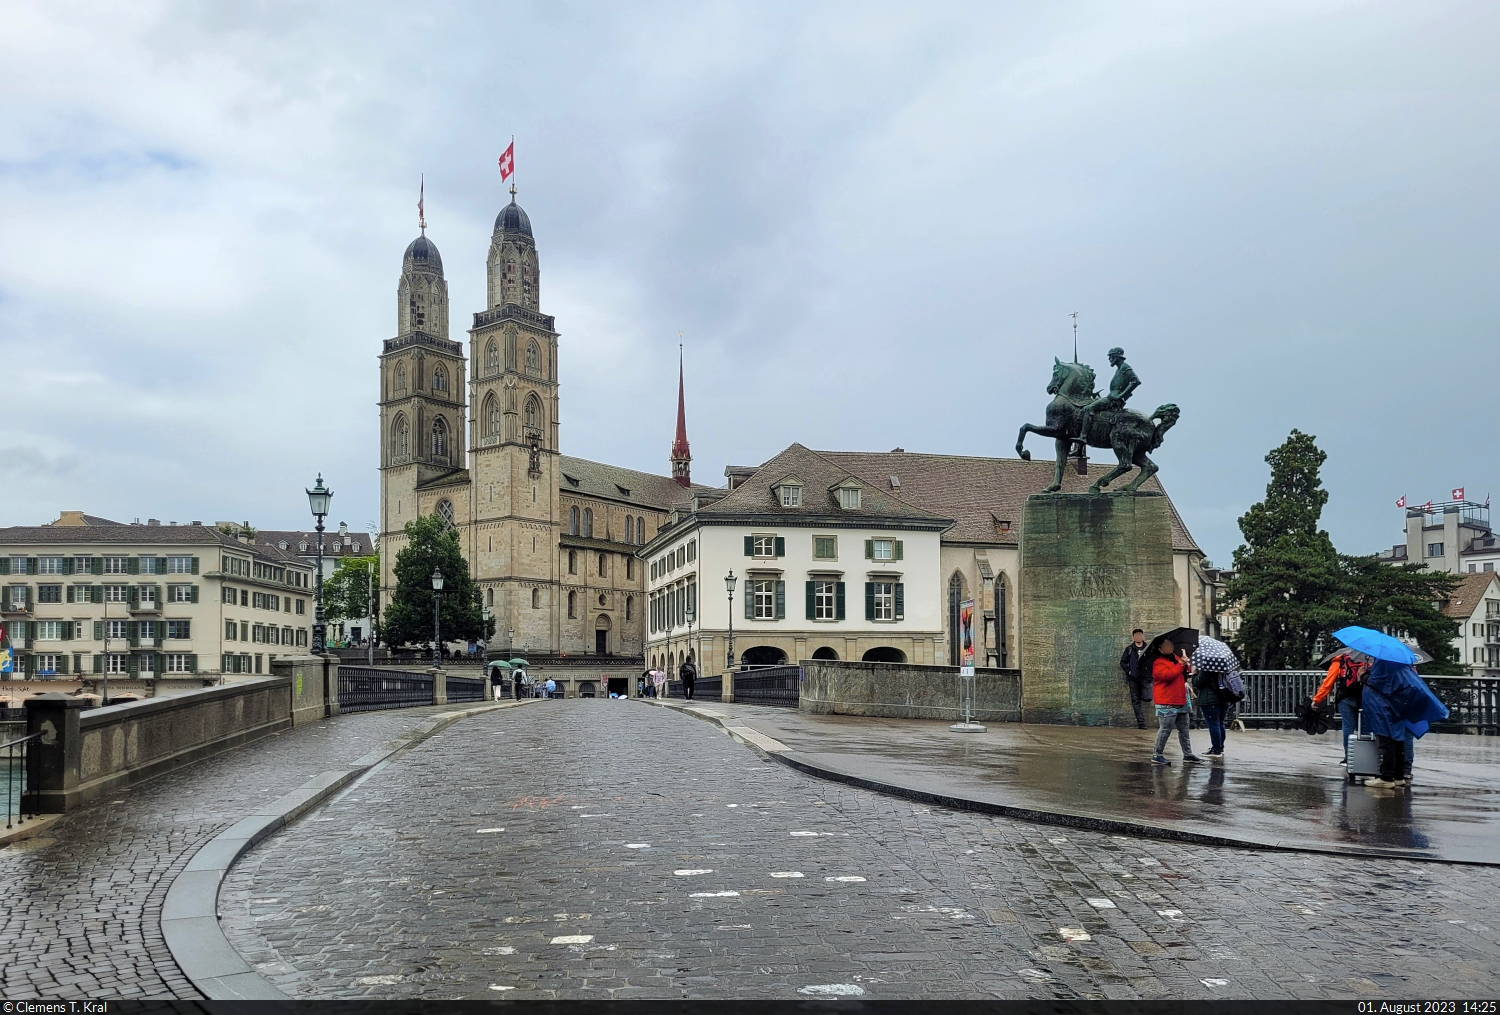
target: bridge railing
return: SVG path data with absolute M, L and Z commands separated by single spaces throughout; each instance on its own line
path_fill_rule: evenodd
M 37 815 L 35 796 L 29 790 L 27 756 L 29 747 L 41 738 L 41 732 L 10 739 L 0 745 L 0 764 L 5 780 L 4 800 L 5 814 L 5 828 L 9 830 L 25 822 L 28 816 L 34 819 Z
M 1293 722 L 1299 705 L 1312 697 L 1327 674 L 1325 670 L 1287 670 L 1283 671 L 1241 671 L 1246 687 L 1246 698 L 1236 706 L 1235 717 L 1248 722 L 1278 724 Z M 1456 676 L 1424 675 L 1423 679 L 1434 693 L 1450 710 L 1449 719 L 1433 726 L 1436 732 L 1471 732 L 1494 735 L 1500 733 L 1500 678 Z M 1331 723 L 1337 726 L 1339 719 L 1336 713 L 1331 717 Z
M 1296 711 L 1303 701 L 1312 697 L 1327 673 L 1322 670 L 1295 670 L 1261 671 L 1246 670 L 1240 673 L 1245 685 L 1245 698 L 1235 706 L 1235 716 L 1242 721 L 1261 723 L 1289 722 L 1295 719 Z
M 798 708 L 802 670 L 799 665 L 782 665 L 734 672 L 733 691 L 736 703 L 760 704 L 794 708 Z
M 381 668 L 342 666 L 338 666 L 338 706 L 340 712 L 351 712 L 431 705 L 434 699 L 434 677 L 429 673 Z
M 489 683 L 485 679 L 460 676 L 450 673 L 446 677 L 446 687 L 447 699 L 449 703 L 477 702 L 486 700 L 486 690 Z

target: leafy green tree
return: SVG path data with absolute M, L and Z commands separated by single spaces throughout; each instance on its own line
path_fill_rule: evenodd
M 382 635 L 386 645 L 431 644 L 433 628 L 433 595 L 431 576 L 435 569 L 444 575 L 444 588 L 441 594 L 441 636 L 444 641 L 488 638 L 493 632 L 494 620 L 485 621 L 482 614 L 480 593 L 472 580 L 456 534 L 442 519 L 434 515 L 416 519 L 405 526 L 407 545 L 397 553 L 394 568 L 396 588 L 385 614 Z
M 372 569 L 378 582 L 379 568 L 378 554 L 360 557 L 346 557 L 339 560 L 334 571 L 324 583 L 324 608 L 327 621 L 333 623 L 344 620 L 361 619 L 369 615 L 371 606 Z
M 1444 572 L 1432 571 L 1415 564 L 1393 566 L 1380 563 L 1375 557 L 1345 557 L 1345 568 L 1349 583 L 1346 599 L 1352 623 L 1411 637 L 1434 660 L 1421 666 L 1422 673 L 1460 675 L 1467 671 L 1460 664 L 1459 651 L 1452 643 L 1458 632 L 1458 622 L 1444 615 L 1435 604 L 1448 598 L 1461 581 L 1460 577 Z
M 1312 437 L 1294 429 L 1286 441 L 1265 458 L 1272 469 L 1264 500 L 1252 506 L 1238 521 L 1246 542 L 1233 554 L 1236 573 L 1225 592 L 1228 600 L 1239 605 L 1242 619 L 1237 648 L 1253 669 L 1277 669 L 1307 666 L 1326 643 L 1328 634 L 1351 619 L 1344 599 L 1348 583 L 1343 562 L 1327 532 L 1317 527 L 1329 493 L 1321 487 L 1320 469 L 1327 457 Z

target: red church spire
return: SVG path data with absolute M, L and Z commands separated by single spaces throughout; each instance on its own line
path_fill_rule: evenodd
M 686 427 L 682 355 L 681 344 L 679 350 L 679 386 L 676 431 L 671 451 L 672 475 L 676 482 L 686 488 L 691 488 L 690 468 L 691 456 Z

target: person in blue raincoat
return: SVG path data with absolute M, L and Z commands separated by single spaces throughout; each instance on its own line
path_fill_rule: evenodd
M 1426 685 L 1411 665 L 1377 659 L 1372 666 L 1363 693 L 1363 727 L 1377 737 L 1380 755 L 1380 777 L 1369 781 L 1366 785 L 1393 786 L 1402 783 L 1405 760 L 1405 742 L 1410 738 L 1419 738 L 1427 732 L 1431 723 L 1447 718 L 1448 710 Z

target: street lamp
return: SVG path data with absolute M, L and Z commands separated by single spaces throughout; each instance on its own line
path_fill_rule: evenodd
M 697 644 L 693 640 L 693 626 L 695 618 L 695 606 L 691 599 L 685 604 L 684 611 L 684 618 L 686 619 L 689 629 L 689 640 L 693 645 L 694 650 L 692 658 L 695 668 L 697 665 Z M 695 590 L 695 586 L 688 585 L 689 590 Z
M 509 627 L 507 631 L 507 643 L 506 650 L 508 656 L 513 656 L 514 652 L 513 648 L 514 644 L 514 638 L 515 632 L 513 627 Z
M 435 668 L 441 668 L 441 651 L 439 615 L 441 592 L 444 585 L 444 577 L 439 569 L 435 569 L 431 577 L 432 586 L 434 591 L 434 637 L 433 664 Z
M 724 581 L 728 597 L 729 612 L 728 629 L 727 667 L 732 670 L 734 666 L 733 613 L 733 598 L 736 585 L 738 580 L 731 569 Z
M 318 652 L 324 651 L 326 636 L 323 602 L 323 546 L 324 518 L 328 514 L 333 492 L 324 487 L 320 472 L 315 487 L 306 491 L 311 511 L 316 520 L 317 544 L 317 570 L 315 594 L 315 611 L 313 631 L 313 649 Z

